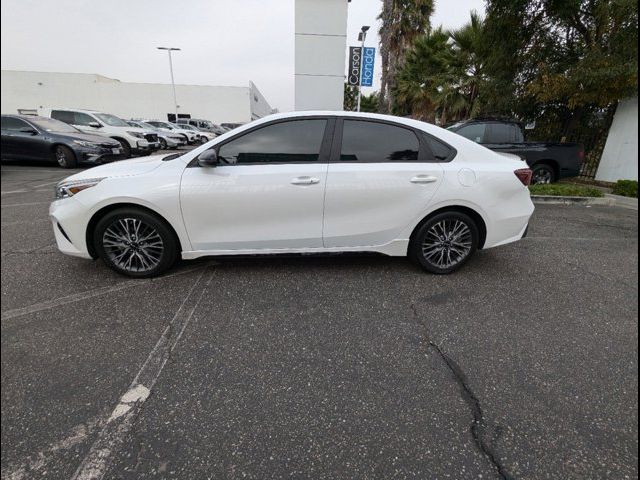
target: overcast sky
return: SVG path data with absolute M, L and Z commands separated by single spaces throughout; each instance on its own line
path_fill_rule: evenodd
M 294 0 L 120 0 L 98 1 L 76 0 L 1 0 L 1 69 L 96 73 L 124 81 L 170 83 L 167 53 L 156 50 L 156 46 L 173 46 L 183 48 L 174 55 L 175 83 L 214 85 L 246 85 L 253 80 L 272 106 L 284 111 L 293 109 L 294 35 Z M 357 34 L 363 24 L 372 26 L 366 45 L 377 47 L 377 17 L 381 7 L 381 0 L 353 0 L 349 5 L 348 38 L 347 45 L 357 45 Z M 466 22 L 472 9 L 484 12 L 484 0 L 437 0 L 432 24 L 454 28 Z M 375 70 L 379 75 L 379 60 Z

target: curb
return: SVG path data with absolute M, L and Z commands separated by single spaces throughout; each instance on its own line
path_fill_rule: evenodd
M 610 194 L 605 194 L 605 197 L 577 197 L 557 196 L 531 195 L 531 199 L 534 203 L 539 204 L 586 205 L 592 205 L 615 206 L 637 210 L 638 210 L 638 200 L 633 198 L 624 197 Z

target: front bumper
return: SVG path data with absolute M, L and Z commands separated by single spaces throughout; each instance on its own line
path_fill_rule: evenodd
M 86 163 L 94 165 L 98 165 L 121 159 L 123 151 L 122 147 L 118 145 L 113 147 L 90 147 L 74 146 L 73 150 L 79 163 Z
M 88 250 L 86 242 L 87 209 L 72 197 L 54 201 L 50 206 L 49 211 L 49 215 L 52 225 L 57 246 L 61 252 L 69 255 L 88 259 L 92 258 Z
M 160 141 L 151 142 L 144 140 L 138 140 L 136 148 L 132 150 L 134 153 L 147 152 L 151 152 L 161 149 Z

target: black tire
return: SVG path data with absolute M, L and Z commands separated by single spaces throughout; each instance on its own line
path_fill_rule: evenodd
M 450 211 L 440 213 L 430 218 L 415 232 L 410 243 L 408 254 L 410 258 L 424 269 L 434 274 L 448 274 L 462 267 L 477 250 L 479 243 L 479 230 L 474 220 L 464 213 Z
M 177 259 L 179 251 L 179 243 L 174 233 L 165 221 L 156 215 L 134 207 L 117 209 L 110 212 L 97 222 L 93 234 L 93 240 L 95 251 L 107 266 L 121 274 L 136 278 L 146 278 L 160 275 L 171 267 Z M 132 233 L 137 231 L 137 236 Z
M 53 151 L 53 155 L 55 160 L 60 167 L 68 169 L 71 168 L 76 168 L 78 163 L 74 152 L 68 147 L 64 145 L 57 145 Z
M 201 144 L 205 144 L 208 140 L 207 137 L 203 136 L 202 135 L 199 139 Z
M 123 150 L 122 157 L 125 158 L 131 158 L 132 154 L 130 145 L 129 144 L 126 140 L 118 138 L 114 138 L 120 143 Z
M 553 183 L 557 181 L 555 169 L 551 165 L 543 163 L 537 163 L 532 168 L 532 184 L 546 184 Z
M 159 138 L 159 142 L 160 142 L 161 149 L 167 149 L 167 143 L 165 139 L 163 138 Z

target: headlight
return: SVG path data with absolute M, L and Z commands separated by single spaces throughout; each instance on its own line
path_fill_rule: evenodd
M 136 137 L 137 138 L 144 138 L 144 134 L 142 133 L 132 131 L 128 131 L 127 133 L 132 136 Z
M 74 140 L 73 139 L 73 143 L 86 147 L 90 147 L 97 148 L 99 147 L 99 145 L 90 141 Z
M 106 177 L 98 178 L 78 180 L 67 181 L 63 181 L 57 184 L 55 188 L 55 198 L 60 199 L 70 197 L 78 193 L 83 190 L 90 188 L 96 185 Z

